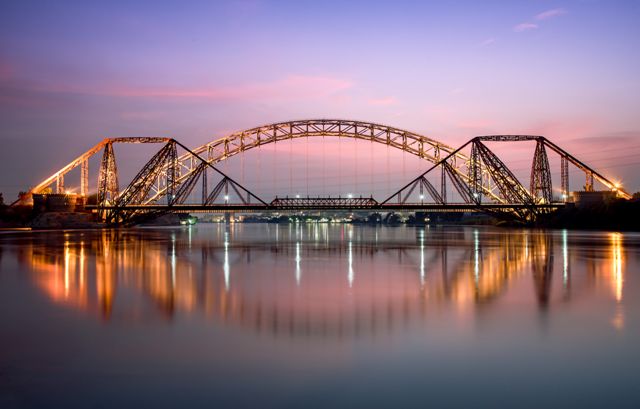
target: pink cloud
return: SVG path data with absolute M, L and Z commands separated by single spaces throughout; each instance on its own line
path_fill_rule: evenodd
M 553 9 L 542 12 L 536 15 L 535 18 L 537 20 L 544 20 L 552 18 L 566 14 L 568 12 L 564 9 L 560 8 L 555 8 L 557 9 Z
M 398 103 L 398 99 L 392 96 L 388 96 L 390 97 L 374 98 L 370 99 L 366 102 L 370 105 L 379 106 L 385 106 L 394 105 Z
M 125 111 L 120 114 L 121 118 L 125 120 L 155 120 L 160 118 L 164 116 L 164 113 L 158 112 L 131 111 Z
M 285 78 L 269 82 L 243 84 L 236 86 L 213 86 L 188 88 L 166 87 L 142 87 L 126 85 L 92 86 L 61 84 L 31 84 L 30 88 L 36 91 L 47 92 L 134 98 L 145 98 L 175 100 L 212 100 L 221 101 L 244 100 L 289 100 L 322 98 L 329 97 L 352 87 L 352 81 L 329 77 L 293 75 Z
M 0 60 L 0 81 L 5 81 L 9 80 L 12 76 L 14 71 L 13 68 L 8 62 Z
M 517 25 L 512 28 L 516 32 L 522 32 L 538 28 L 538 25 L 533 23 L 526 22 Z
M 527 132 L 545 136 L 552 140 L 565 140 L 595 135 L 603 126 L 602 120 L 595 115 L 588 116 L 568 117 L 560 119 L 549 119 L 545 121 L 532 124 L 527 127 Z
M 283 79 L 270 82 L 248 84 L 231 87 L 178 88 L 156 87 L 158 88 L 134 87 L 114 88 L 105 90 L 105 93 L 116 96 L 179 99 L 239 100 L 251 100 L 270 99 L 289 100 L 293 99 L 327 97 L 339 91 L 345 90 L 353 86 L 350 81 L 327 77 L 294 75 Z

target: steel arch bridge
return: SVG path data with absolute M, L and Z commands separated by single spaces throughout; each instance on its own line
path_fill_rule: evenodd
M 612 181 L 544 137 L 527 135 L 496 135 L 475 137 L 460 147 L 454 148 L 434 139 L 394 127 L 368 122 L 334 119 L 316 119 L 275 123 L 237 132 L 192 149 L 171 138 L 153 137 L 107 138 L 31 189 L 27 196 L 42 192 L 54 184 L 58 193 L 65 193 L 64 176 L 80 165 L 80 195 L 87 196 L 89 192 L 89 158 L 103 151 L 98 177 L 96 209 L 107 223 L 132 223 L 140 218 L 167 212 L 193 211 L 244 212 L 279 210 L 288 211 L 306 209 L 433 210 L 484 211 L 531 221 L 538 214 L 563 206 L 569 194 L 569 163 L 585 173 L 585 191 L 594 191 L 594 180 L 619 197 L 630 198 L 629 194 Z M 383 201 L 371 198 L 279 198 L 267 203 L 214 165 L 231 157 L 266 144 L 306 137 L 342 137 L 379 143 L 414 155 L 431 164 L 429 168 Z M 113 144 L 154 143 L 164 145 L 143 167 L 129 184 L 121 191 Z M 530 186 L 526 188 L 498 156 L 489 149 L 487 142 L 515 143 L 521 141 L 534 141 L 536 145 L 531 168 Z M 554 200 L 552 182 L 547 150 L 560 156 L 562 200 Z M 186 203 L 197 184 L 201 184 L 201 199 L 196 203 Z M 447 199 L 447 183 L 451 184 L 462 200 L 455 202 Z M 438 189 L 426 177 L 437 168 L 440 172 Z M 211 188 L 209 181 L 212 174 L 221 180 Z M 235 202 L 229 201 L 230 193 L 235 197 Z
M 207 162 L 213 165 L 243 152 L 265 145 L 293 139 L 313 137 L 345 137 L 378 143 L 407 152 L 434 164 L 438 163 L 443 156 L 450 156 L 450 161 L 454 170 L 465 182 L 469 182 L 468 176 L 464 171 L 470 159 L 461 152 L 454 152 L 455 148 L 433 139 L 408 131 L 389 126 L 366 122 L 335 119 L 315 119 L 275 123 L 237 132 L 193 149 L 192 153 L 188 152 L 178 158 L 178 166 L 182 172 L 176 182 L 181 183 L 198 171 L 199 162 L 195 155 L 205 158 Z M 153 204 L 161 197 L 166 194 L 166 189 L 159 189 L 155 194 L 148 198 L 146 204 Z M 499 202 L 500 198 L 490 186 L 483 186 L 484 193 Z

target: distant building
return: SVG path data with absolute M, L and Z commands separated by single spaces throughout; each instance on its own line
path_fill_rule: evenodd
M 71 194 L 33 194 L 33 208 L 35 213 L 52 212 L 77 212 L 84 211 L 85 207 L 85 197 L 77 194 L 69 193 Z
M 616 191 L 575 191 L 570 194 L 571 199 L 577 207 L 585 207 L 603 204 L 611 201 L 616 199 Z

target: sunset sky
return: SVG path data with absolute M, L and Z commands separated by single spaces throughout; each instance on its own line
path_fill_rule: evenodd
M 228 2 L 94 1 L 4 1 L 0 7 L 0 190 L 8 199 L 42 179 L 106 136 L 172 136 L 190 146 L 197 146 L 235 131 L 278 121 L 313 118 L 346 118 L 382 123 L 414 131 L 455 146 L 476 135 L 498 133 L 543 134 L 604 173 L 624 182 L 630 192 L 640 189 L 640 1 L 583 0 L 563 1 L 385 1 L 234 1 Z

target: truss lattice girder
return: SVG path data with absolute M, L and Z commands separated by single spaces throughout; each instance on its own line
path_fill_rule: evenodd
M 620 187 L 614 182 L 609 179 L 581 161 L 571 154 L 546 138 L 547 137 L 536 135 L 485 135 L 485 136 L 476 137 L 482 141 L 528 141 L 532 140 L 541 141 L 544 145 L 552 150 L 565 160 L 571 163 L 582 171 L 587 175 L 590 175 L 609 189 L 616 192 L 621 197 L 627 199 L 631 199 L 632 195 Z
M 42 190 L 51 185 L 66 174 L 86 161 L 105 147 L 108 143 L 126 143 L 130 144 L 145 143 L 165 143 L 171 140 L 170 138 L 162 137 L 118 137 L 116 138 L 106 138 L 96 145 L 82 154 L 62 168 L 29 190 L 28 194 L 40 193 Z
M 616 192 L 621 197 L 627 199 L 631 199 L 632 195 L 620 187 L 614 182 L 610 180 L 569 153 L 554 143 L 543 137 L 542 138 L 545 146 L 551 149 L 566 160 L 587 174 L 591 174 L 593 178 L 597 180 L 609 189 Z
M 393 147 L 427 160 L 432 163 L 436 163 L 442 158 L 455 152 L 454 148 L 433 139 L 408 131 L 380 124 L 356 121 L 333 119 L 321 119 L 317 120 L 305 120 L 277 123 L 263 126 L 235 133 L 208 143 L 192 150 L 193 152 L 206 158 L 210 164 L 214 164 L 251 149 L 271 143 L 293 139 L 309 137 L 342 137 L 353 138 L 382 144 Z M 182 171 L 176 181 L 178 185 L 183 183 L 195 169 L 196 163 L 191 153 L 186 153 L 178 158 L 178 168 Z M 464 181 L 468 183 L 468 176 L 463 168 L 468 166 L 469 158 L 461 152 L 456 152 L 449 160 L 454 170 Z M 485 195 L 497 202 L 503 201 L 490 185 L 486 185 L 481 188 Z M 154 203 L 166 193 L 164 189 L 160 189 L 144 203 L 149 204 Z

